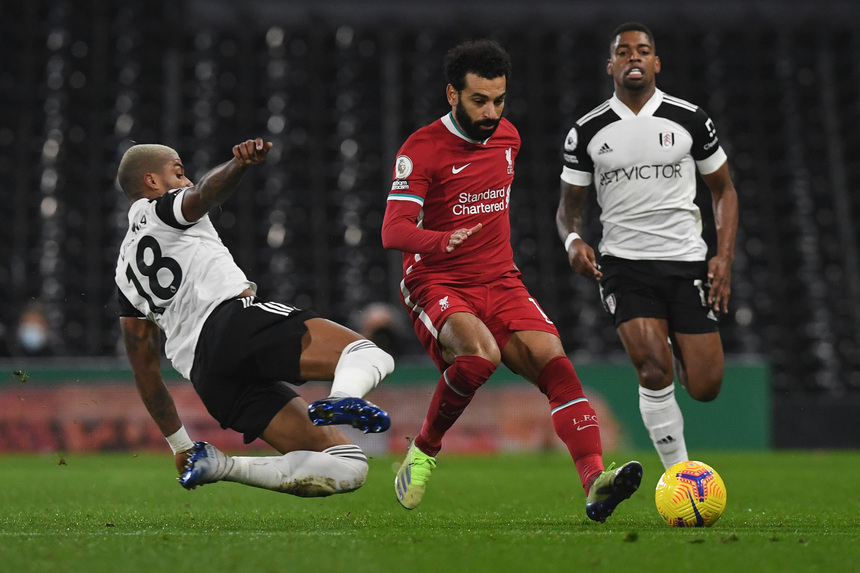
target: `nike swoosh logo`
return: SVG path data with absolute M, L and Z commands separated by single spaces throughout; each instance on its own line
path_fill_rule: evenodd
M 452 172 L 453 174 L 457 174 L 470 165 L 472 163 L 468 163 L 458 168 L 456 166 L 452 166 Z
M 576 431 L 581 431 L 587 428 L 594 427 L 598 427 L 598 425 L 596 424 L 591 424 L 589 425 L 582 426 L 575 428 L 578 430 Z

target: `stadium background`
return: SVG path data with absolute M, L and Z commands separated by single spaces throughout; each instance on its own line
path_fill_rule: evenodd
M 731 364 L 767 371 L 765 393 L 749 392 L 768 421 L 768 442 L 775 447 L 855 447 L 860 441 L 860 294 L 860 201 L 857 191 L 860 103 L 860 31 L 855 27 L 860 10 L 854 2 L 722 2 L 709 7 L 690 2 L 486 2 L 184 1 L 35 0 L 1 5 L 3 65 L 0 69 L 0 317 L 11 356 L 3 359 L 1 433 L 11 437 L 9 421 L 27 400 L 46 410 L 49 395 L 60 411 L 76 401 L 104 404 L 111 394 L 86 399 L 87 385 L 130 386 L 119 342 L 113 274 L 117 246 L 126 229 L 127 202 L 113 185 L 117 161 L 131 142 L 162 142 L 179 150 L 193 179 L 228 157 L 232 143 L 259 135 L 276 143 L 269 162 L 248 174 L 236 196 L 211 216 L 226 242 L 265 298 L 311 307 L 340 322 L 354 325 L 360 310 L 375 301 L 395 302 L 401 258 L 382 249 L 379 234 L 394 153 L 408 134 L 446 112 L 441 57 L 456 41 L 479 36 L 495 37 L 511 52 L 514 68 L 506 113 L 524 138 L 511 203 L 515 257 L 530 289 L 558 326 L 575 365 L 626 365 L 623 350 L 601 309 L 593 285 L 569 271 L 553 222 L 558 200 L 559 146 L 573 121 L 612 93 L 604 68 L 609 31 L 622 20 L 639 19 L 652 26 L 664 68 L 657 84 L 666 91 L 704 106 L 716 123 L 739 190 L 741 219 L 734 267 L 732 309 L 721 330 Z M 15 323 L 27 303 L 40 301 L 56 339 L 52 358 L 21 356 L 14 344 Z M 401 372 L 419 372 L 427 361 L 407 348 Z M 707 192 L 702 193 L 706 238 L 713 241 Z M 596 206 L 592 204 L 587 237 L 598 237 Z M 117 416 L 141 410 L 132 393 Z M 633 394 L 634 374 L 627 368 L 626 393 Z M 62 394 L 77 383 L 84 396 Z M 732 387 L 742 403 L 747 389 Z M 723 421 L 742 424 L 728 412 Z

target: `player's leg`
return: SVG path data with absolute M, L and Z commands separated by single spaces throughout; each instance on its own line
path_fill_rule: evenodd
M 718 332 L 702 334 L 689 334 L 675 333 L 673 337 L 674 341 L 673 345 L 675 372 L 681 384 L 693 399 L 705 402 L 714 400 L 720 392 L 724 373 L 724 355 L 720 336 Z
M 362 484 L 368 470 L 364 454 L 336 429 L 313 426 L 308 416 L 306 403 L 284 380 L 298 382 L 311 378 L 333 378 L 341 353 L 358 338 L 348 330 L 287 305 L 242 299 L 225 305 L 207 321 L 191 375 L 194 386 L 208 410 L 221 425 L 243 434 L 246 444 L 262 437 L 283 456 L 230 458 L 204 442 L 196 445 L 180 482 L 187 488 L 223 480 L 237 481 L 249 485 L 301 495 L 326 495 L 354 489 Z M 336 349 L 318 351 L 330 342 Z
M 586 492 L 596 477 L 603 471 L 602 448 L 597 418 L 587 399 L 575 369 L 566 355 L 555 326 L 521 282 L 515 279 L 498 282 L 488 295 L 496 312 L 487 325 L 502 350 L 502 362 L 511 369 L 539 388 L 549 401 L 555 432 L 568 448 Z
M 495 370 L 500 360 L 500 352 L 490 332 L 480 319 L 471 313 L 457 312 L 448 317 L 439 332 L 439 343 L 443 350 L 443 356 L 450 365 L 444 370 L 435 390 L 421 431 L 416 438 L 416 446 L 427 455 L 434 456 L 440 451 L 443 436 L 452 426 L 471 401 L 475 393 L 486 381 Z
M 498 310 L 487 326 L 502 349 L 502 360 L 510 368 L 538 387 L 548 398 L 551 409 L 551 417 L 555 431 L 568 448 L 586 493 L 586 512 L 589 518 L 601 522 L 611 515 L 618 504 L 632 495 L 641 484 L 642 468 L 639 462 L 631 461 L 617 469 L 604 470 L 599 425 L 596 414 L 586 398 L 583 387 L 573 366 L 565 353 L 555 326 L 520 281 L 511 279 L 496 284 L 491 294 L 492 306 Z
M 513 332 L 501 355 L 504 364 L 538 387 L 549 401 L 554 429 L 558 436 L 567 447 L 575 464 L 586 493 L 590 484 L 604 469 L 599 426 L 596 414 L 586 398 L 581 382 L 572 364 L 565 354 L 559 337 L 547 332 L 529 330 Z
M 229 481 L 303 497 L 317 497 L 352 491 L 364 484 L 368 469 L 367 459 L 363 452 L 335 427 L 319 427 L 312 424 L 307 416 L 307 403 L 297 396 L 290 400 L 277 412 L 259 437 L 283 454 L 279 456 L 228 456 L 206 442 L 197 442 L 190 456 L 186 471 L 179 481 L 188 489 L 218 481 Z M 273 401 L 280 398 L 272 395 Z
M 677 286 L 670 301 L 670 320 L 676 371 L 679 381 L 693 399 L 701 401 L 710 401 L 716 398 L 720 391 L 724 372 L 724 356 L 719 331 L 718 315 L 706 304 L 708 289 L 706 279 L 688 279 L 681 278 L 676 281 Z
M 498 365 L 500 358 L 499 350 L 489 330 L 475 315 L 465 312 L 455 312 L 447 317 L 438 335 L 438 347 L 430 350 L 438 351 L 450 365 L 443 371 L 432 398 L 421 430 L 409 448 L 395 480 L 395 492 L 400 503 L 407 509 L 414 509 L 421 501 L 432 470 L 436 467 L 435 457 L 441 449 L 443 436 L 453 425 L 471 401 L 475 393 L 486 381 Z M 427 344 L 431 343 L 422 339 Z
M 673 374 L 673 361 L 668 336 L 668 323 L 665 319 L 640 317 L 628 320 L 618 325 L 618 334 L 637 373 L 639 384 L 639 409 L 644 424 L 664 466 L 668 468 L 675 463 L 686 460 L 688 456 L 683 431 L 684 424 L 682 413 L 676 401 Z
M 596 413 L 590 405 L 574 368 L 564 353 L 560 340 L 555 334 L 541 331 L 516 331 L 511 336 L 503 351 L 503 363 L 537 386 L 549 399 L 553 424 L 556 433 L 569 450 L 586 493 L 586 512 L 589 518 L 602 522 L 611 515 L 619 503 L 629 498 L 640 486 L 643 466 L 637 461 L 631 461 L 616 469 L 610 467 L 608 471 L 604 471 L 599 425 Z
M 333 380 L 329 398 L 316 401 L 309 406 L 308 415 L 316 425 L 347 424 L 367 432 L 381 432 L 391 427 L 388 414 L 363 398 L 394 370 L 394 359 L 374 344 L 346 327 L 322 318 L 312 318 L 305 321 L 307 331 L 302 338 L 302 348 L 300 362 L 300 375 L 302 380 Z

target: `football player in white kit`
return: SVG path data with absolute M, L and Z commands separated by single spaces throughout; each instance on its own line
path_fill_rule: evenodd
M 129 230 L 121 245 L 116 271 L 121 327 L 125 345 L 140 396 L 174 452 L 180 483 L 187 489 L 219 481 L 230 481 L 305 497 L 323 496 L 355 490 L 364 483 L 368 469 L 365 453 L 332 424 L 347 424 L 367 432 L 381 432 L 391 426 L 387 413 L 362 398 L 395 368 L 393 358 L 357 333 L 306 310 L 256 299 L 256 285 L 248 280 L 221 241 L 207 213 L 230 197 L 249 166 L 265 161 L 272 144 L 259 138 L 234 145 L 231 159 L 206 173 L 195 186 L 186 176 L 181 159 L 175 150 L 158 144 L 133 145 L 123 156 L 118 171 L 118 183 L 130 201 Z M 265 457 L 228 456 L 206 442 L 190 440 L 160 373 L 161 331 L 166 335 L 165 353 L 177 371 L 192 382 L 204 405 L 221 426 L 243 433 L 246 444 L 260 437 L 282 455 Z M 309 405 L 285 382 L 300 384 L 308 380 L 333 380 L 330 397 Z
M 661 66 L 649 28 L 635 21 L 619 26 L 612 35 L 606 73 L 614 78 L 615 95 L 577 121 L 564 142 L 560 200 L 556 220 L 572 269 L 599 282 L 602 301 L 638 374 L 640 414 L 665 468 L 689 459 L 683 433 L 683 417 L 674 395 L 673 372 L 693 399 L 712 401 L 720 391 L 724 370 L 724 355 L 718 328 L 719 313 L 727 311 L 738 216 L 738 198 L 729 171 L 726 154 L 720 146 L 713 122 L 700 107 L 667 94 L 656 88 L 656 78 Z M 699 210 L 695 203 L 697 170 L 711 192 L 717 238 L 716 255 L 708 260 Z M 582 214 L 588 191 L 593 184 L 600 207 L 603 232 L 599 247 L 599 263 L 591 246 L 582 239 Z

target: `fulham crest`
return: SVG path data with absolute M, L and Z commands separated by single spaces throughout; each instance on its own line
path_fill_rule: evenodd
M 672 132 L 663 132 L 659 134 L 660 142 L 661 147 L 665 150 L 669 150 L 674 146 L 675 140 L 675 134 Z

